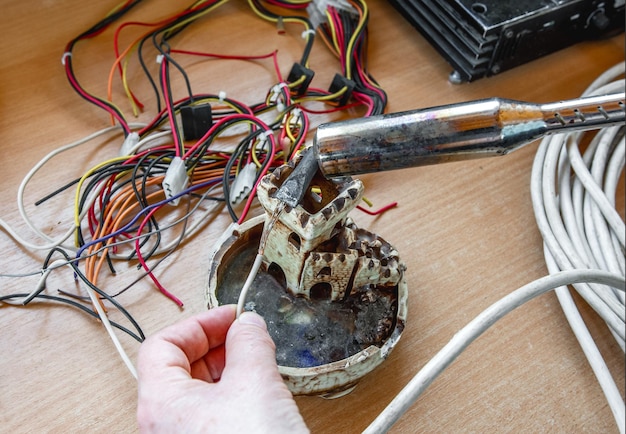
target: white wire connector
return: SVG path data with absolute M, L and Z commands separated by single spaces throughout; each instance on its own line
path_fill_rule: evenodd
M 239 204 L 246 199 L 252 190 L 257 176 L 257 166 L 253 163 L 249 163 L 238 173 L 230 189 L 230 200 L 231 204 L 235 205 Z
M 133 154 L 134 150 L 138 143 L 140 139 L 138 132 L 131 132 L 125 139 L 120 149 L 119 156 L 129 156 Z
M 156 57 L 156 62 L 157 64 L 161 64 L 162 63 L 165 56 L 162 54 L 158 54 Z
M 322 23 L 326 21 L 326 11 L 328 7 L 333 7 L 336 9 L 352 13 L 356 15 L 358 13 L 352 5 L 346 0 L 314 0 L 309 3 L 306 9 L 313 29 L 315 29 Z
M 173 158 L 168 168 L 162 184 L 165 195 L 167 199 L 173 199 L 168 202 L 172 205 L 177 205 L 179 201 L 179 197 L 176 197 L 188 186 L 188 177 L 184 160 L 178 156 Z
M 223 103 L 227 95 L 225 91 L 221 90 L 223 91 L 219 91 L 218 96 L 219 102 L 222 103 Z

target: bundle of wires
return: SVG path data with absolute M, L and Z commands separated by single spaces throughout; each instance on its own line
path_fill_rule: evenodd
M 304 144 L 310 129 L 308 113 L 328 113 L 358 105 L 363 107 L 366 116 L 383 110 L 384 105 L 365 94 L 385 95 L 370 78 L 361 62 L 365 58 L 366 44 L 367 9 L 363 1 L 354 2 L 359 19 L 342 17 L 343 23 L 336 25 L 334 39 L 345 41 L 337 51 L 345 51 L 343 71 L 363 83 L 350 103 L 336 104 L 338 97 L 347 95 L 345 86 L 332 92 L 310 87 L 309 59 L 316 32 L 303 10 L 310 2 L 298 0 L 269 0 L 265 5 L 259 0 L 248 0 L 253 12 L 280 27 L 292 22 L 303 27 L 304 48 L 296 73 L 284 79 L 278 67 L 277 53 L 247 56 L 217 55 L 174 47 L 176 36 L 229 0 L 198 0 L 174 15 L 151 22 L 130 21 L 119 24 L 114 33 L 113 44 L 116 58 L 110 70 L 107 97 L 98 96 L 83 87 L 74 68 L 78 45 L 101 35 L 129 12 L 141 4 L 143 0 L 125 0 L 100 21 L 68 42 L 62 60 L 67 78 L 72 88 L 86 101 L 102 109 L 110 116 L 113 126 L 49 154 L 27 175 L 18 192 L 18 206 L 25 221 L 45 243 L 29 243 L 1 220 L 0 224 L 16 240 L 28 248 L 47 251 L 39 283 L 32 293 L 3 296 L 0 301 L 27 305 L 34 299 L 59 301 L 76 306 L 102 320 L 130 371 L 135 372 L 111 329 L 117 327 L 138 340 L 144 339 L 141 330 L 115 298 L 146 275 L 162 293 L 181 307 L 183 302 L 160 284 L 153 271 L 169 255 L 209 221 L 207 215 L 225 207 L 234 223 L 242 223 L 249 215 L 255 196 L 256 184 L 270 170 L 293 159 Z M 31 221 L 22 202 L 26 185 L 38 170 L 56 155 L 112 133 L 123 134 L 123 143 L 117 156 L 97 164 L 80 177 L 69 181 L 37 202 L 38 206 L 63 192 L 75 187 L 73 221 L 67 232 L 57 239 L 48 236 Z M 188 56 L 249 60 L 272 59 L 277 81 L 263 101 L 249 104 L 228 98 L 225 94 L 195 93 L 181 60 Z M 117 72 L 135 116 L 146 108 L 133 92 L 127 71 L 130 57 L 134 52 L 155 96 L 155 116 L 146 124 L 129 124 L 123 111 L 113 101 L 112 84 Z M 138 279 L 115 294 L 109 294 L 102 289 L 101 274 L 106 267 L 115 275 L 116 260 L 126 262 L 136 260 L 143 271 Z M 57 296 L 42 294 L 50 271 L 70 265 L 75 276 L 81 280 L 87 296 L 65 292 Z M 133 327 L 127 328 L 108 320 L 102 300 L 107 300 L 131 320 Z M 185 127 L 182 113 L 187 109 L 210 113 L 210 120 L 193 115 L 191 120 L 207 127 L 189 135 Z M 120 47 L 120 33 L 131 27 L 143 29 L 127 47 Z M 176 97 L 172 84 L 175 73 L 182 79 L 186 95 Z M 158 69 L 151 71 L 146 60 L 151 53 L 157 55 Z M 319 110 L 315 103 L 330 104 L 331 108 Z M 338 14 L 329 3 L 329 17 Z M 168 207 L 183 202 L 186 207 Z
M 323 40 L 332 52 L 339 58 L 343 75 L 353 87 L 352 95 L 354 99 L 368 106 L 366 116 L 382 114 L 387 104 L 387 95 L 368 71 L 367 62 L 367 25 L 369 18 L 369 10 L 364 0 L 350 0 L 348 1 L 328 2 L 328 6 L 322 11 L 326 18 L 318 27 L 318 31 Z
M 623 353 L 625 328 L 625 257 L 626 231 L 624 222 L 615 208 L 616 189 L 624 172 L 625 148 L 624 125 L 601 129 L 596 132 L 559 134 L 546 138 L 540 143 L 533 165 L 531 180 L 531 194 L 537 223 L 544 240 L 544 253 L 549 275 L 516 290 L 489 307 L 456 334 L 411 380 L 364 432 L 369 434 L 385 432 L 400 418 L 434 380 L 477 338 L 503 316 L 535 297 L 551 290 L 555 290 L 566 317 L 603 390 L 620 433 L 626 432 L 625 406 L 621 394 L 579 312 L 568 288 L 568 284 L 603 318 Z M 589 86 L 583 96 L 614 93 L 624 89 L 624 63 L 620 63 L 603 74 Z M 586 151 L 581 155 L 580 149 L 586 147 Z

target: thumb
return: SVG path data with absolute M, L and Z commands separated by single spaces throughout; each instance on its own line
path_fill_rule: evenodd
M 276 347 L 268 331 L 264 319 L 259 315 L 253 312 L 244 312 L 234 321 L 229 330 L 226 339 L 226 359 L 222 379 L 226 379 L 230 376 L 247 377 L 252 381 L 259 381 L 271 379 L 281 379 L 276 362 Z

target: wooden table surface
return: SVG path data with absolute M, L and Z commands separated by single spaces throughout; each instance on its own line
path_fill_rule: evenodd
M 378 207 L 397 200 L 398 207 L 376 218 L 354 211 L 355 222 L 394 244 L 408 268 L 409 316 L 402 339 L 384 365 L 364 378 L 351 395 L 335 400 L 299 396 L 296 401 L 313 433 L 354 433 L 362 431 L 427 361 L 461 328 L 486 307 L 518 287 L 546 274 L 541 239 L 534 220 L 529 191 L 530 173 L 536 142 L 508 156 L 362 176 L 368 198 Z M 394 433 L 435 432 L 616 432 L 615 423 L 603 395 L 552 293 L 537 298 L 504 318 L 473 344 L 443 373 L 393 428 Z M 135 432 L 136 385 L 100 323 L 69 307 L 40 302 L 21 308 L 0 304 L 0 432 Z M 117 2 L 4 0 L 0 20 L 4 41 L 0 77 L 0 122 L 2 158 L 1 217 L 30 242 L 40 242 L 21 219 L 15 200 L 21 178 L 47 153 L 111 124 L 106 113 L 81 99 L 69 86 L 60 61 L 66 42 L 102 18 Z M 578 97 L 599 73 L 624 59 L 624 36 L 582 43 L 490 78 L 459 86 L 447 82 L 451 68 L 385 0 L 371 0 L 369 31 L 369 70 L 389 95 L 388 113 L 494 96 L 540 102 Z M 148 334 L 206 308 L 203 291 L 207 277 L 208 251 L 230 220 L 224 211 L 155 271 L 160 281 L 185 302 L 183 310 L 161 295 L 146 279 L 118 298 Z M 279 35 L 273 25 L 253 15 L 246 2 L 232 0 L 188 28 L 175 42 L 177 47 L 217 53 L 260 54 L 276 50 L 283 75 L 302 54 L 301 27 L 288 25 L 286 35 Z M 36 175 L 25 191 L 27 211 L 39 229 L 56 236 L 72 226 L 72 192 L 36 208 L 32 202 L 118 153 L 120 137 L 108 140 L 99 139 L 56 158 Z M 261 100 L 275 81 L 271 63 L 194 59 L 185 64 L 196 92 L 221 92 L 250 104 Z M 5 275 L 39 271 L 47 251 L 24 248 L 0 232 L 0 295 L 32 291 L 40 276 L 10 278 Z M 96 38 L 78 43 L 73 59 L 77 77 L 91 93 L 106 96 L 106 79 L 114 59 L 111 29 Z M 603 323 L 583 304 L 581 308 L 618 384 L 624 384 L 624 357 Z M 318 87 L 325 88 L 340 65 L 319 40 L 312 51 L 311 64 Z M 176 2 L 152 0 L 139 5 L 125 20 L 155 21 L 184 7 Z M 145 112 L 136 120 L 146 122 L 155 115 L 148 86 L 135 64 L 130 65 L 132 88 L 149 102 Z M 70 269 L 62 269 L 50 274 L 46 292 L 77 291 Z M 99 284 L 110 293 L 125 285 L 123 276 L 106 276 Z M 121 342 L 134 361 L 140 344 L 124 335 Z M 117 82 L 112 95 L 125 113 L 131 111 Z M 315 124 L 329 119 L 323 116 L 312 116 Z M 132 41 L 133 29 L 123 39 Z

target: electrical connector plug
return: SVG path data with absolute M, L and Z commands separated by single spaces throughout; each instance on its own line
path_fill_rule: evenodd
M 171 162 L 166 172 L 166 174 L 162 184 L 165 195 L 168 200 L 180 194 L 187 186 L 189 181 L 184 160 L 179 157 L 174 157 Z M 179 197 L 168 202 L 172 205 L 177 205 L 179 201 Z
M 293 89 L 299 97 L 307 91 L 310 84 L 314 76 L 314 71 L 305 67 L 299 63 L 294 63 L 290 72 L 287 78 L 287 82 L 292 83 L 298 83 Z
M 339 106 L 343 106 L 347 104 L 351 96 L 356 84 L 355 82 L 351 80 L 340 74 L 336 73 L 333 79 L 329 88 L 329 92 L 332 94 L 337 93 L 345 87 L 346 88 L 345 92 L 340 95 L 336 100 L 338 102 Z
M 135 132 L 130 132 L 126 137 L 121 147 L 119 152 L 119 156 L 129 156 L 134 154 L 134 149 L 138 143 L 140 139 L 139 134 Z
M 201 138 L 212 127 L 212 110 L 210 104 L 206 103 L 207 104 L 191 105 L 185 105 L 180 108 L 180 116 L 181 116 L 183 132 L 185 140 L 196 140 Z
M 236 205 L 244 201 L 252 191 L 257 177 L 257 166 L 253 163 L 249 163 L 243 167 L 237 175 L 230 189 L 230 199 L 231 204 Z
M 358 13 L 352 5 L 346 0 L 312 0 L 306 8 L 312 27 L 315 29 L 321 24 L 327 21 L 326 12 L 327 8 L 330 7 L 356 15 L 358 15 Z

